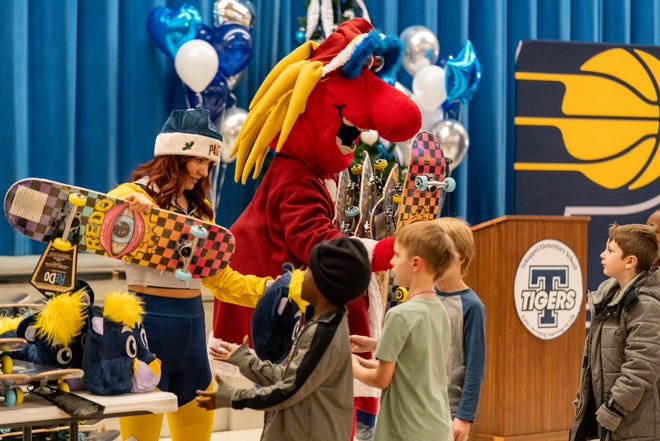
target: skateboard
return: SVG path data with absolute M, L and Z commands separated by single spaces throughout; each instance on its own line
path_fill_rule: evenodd
M 26 385 L 28 392 L 40 396 L 53 404 L 74 418 L 85 419 L 98 418 L 102 417 L 105 407 L 93 401 L 70 392 L 70 388 L 66 381 L 72 379 L 79 379 L 83 377 L 84 373 L 83 369 L 71 368 L 60 369 L 22 361 L 15 364 L 15 373 L 24 375 L 28 377 Z
M 233 254 L 236 242 L 229 229 L 190 217 L 153 207 L 148 213 L 137 213 L 129 210 L 127 202 L 100 192 L 44 179 L 28 178 L 16 182 L 8 189 L 4 202 L 4 210 L 7 219 L 14 229 L 38 241 L 48 242 L 50 250 L 54 255 L 49 259 L 41 259 L 33 276 L 33 284 L 43 283 L 46 288 L 69 284 L 62 269 L 76 264 L 65 254 L 75 249 L 90 253 L 109 257 L 163 271 L 173 271 L 181 281 L 213 275 L 225 267 Z
M 409 165 L 402 187 L 401 199 L 397 222 L 397 229 L 416 220 L 429 220 L 438 217 L 441 209 L 442 192 L 452 192 L 456 185 L 454 180 L 448 176 L 448 161 L 445 157 L 438 139 L 431 132 L 423 131 L 415 136 L 412 141 Z
M 369 214 L 375 202 L 375 190 L 373 166 L 368 152 L 366 150 L 363 154 L 363 159 L 361 172 L 359 182 L 358 213 L 357 226 L 353 234 L 358 237 L 370 237 L 370 231 Z
M 0 303 L 0 317 L 4 316 L 7 317 L 15 317 L 28 315 L 32 313 L 40 311 L 44 307 L 45 303 L 36 302 L 34 303 Z
M 24 338 L 8 337 L 6 338 L 0 338 L 0 355 L 1 353 L 0 360 L 1 369 L 2 373 L 7 374 L 12 373 L 14 365 L 13 361 L 8 352 L 18 351 L 23 349 L 27 346 L 27 342 Z
M 345 169 L 340 172 L 338 180 L 337 195 L 335 203 L 335 211 L 333 220 L 333 224 L 346 236 L 350 236 L 354 234 L 357 224 L 359 212 L 358 204 L 359 194 L 359 182 L 358 177 L 362 172 L 362 164 L 354 164 L 349 168 Z
M 21 386 L 28 384 L 30 377 L 25 374 L 20 374 L 7 373 L 0 375 L 0 394 L 4 400 L 4 407 L 12 407 L 21 404 L 24 398 L 24 392 Z
M 386 237 L 393 235 L 396 230 L 397 214 L 401 197 L 401 190 L 399 184 L 399 178 L 398 165 L 394 164 L 380 191 L 380 198 L 375 204 L 370 215 L 370 237 L 375 240 L 379 240 Z
M 402 184 L 396 223 L 396 231 L 409 223 L 421 220 L 431 220 L 438 217 L 441 210 L 445 192 L 453 192 L 457 184 L 449 175 L 449 162 L 445 157 L 439 141 L 432 133 L 423 130 L 412 139 L 409 165 Z M 386 309 L 407 300 L 407 289 L 397 286 L 392 271 L 388 288 Z

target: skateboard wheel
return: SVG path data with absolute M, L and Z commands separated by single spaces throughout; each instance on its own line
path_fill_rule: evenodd
M 17 400 L 16 393 L 14 389 L 9 389 L 5 391 L 5 401 L 4 403 L 5 407 L 12 407 L 16 405 Z
M 404 287 L 397 287 L 394 292 L 396 302 L 403 302 L 407 300 L 408 296 L 408 290 Z
M 386 168 L 388 164 L 388 162 L 386 159 L 380 158 L 382 159 L 377 159 L 374 163 L 374 168 L 377 170 L 382 170 Z
M 443 180 L 443 181 L 446 185 L 445 190 L 447 192 L 452 192 L 454 191 L 456 187 L 456 183 L 454 179 L 450 177 L 448 177 Z
M 363 168 L 362 164 L 355 164 L 353 165 L 352 165 L 350 170 L 352 175 L 360 175 L 362 172 L 362 168 Z
M 428 185 L 428 179 L 426 176 L 422 175 L 420 176 L 415 177 L 414 181 L 414 185 L 416 189 L 421 191 L 426 190 L 426 189 Z
M 16 405 L 19 405 L 23 403 L 24 399 L 24 394 L 23 390 L 19 387 L 15 387 L 14 390 L 16 394 Z
M 182 281 L 188 281 L 192 279 L 192 275 L 189 271 L 182 269 L 177 269 L 175 273 L 176 278 Z
M 53 245 L 57 250 L 65 252 L 71 250 L 72 246 L 70 241 L 62 239 L 63 238 L 55 238 L 53 242 Z
M 62 380 L 61 382 L 58 382 L 58 389 L 65 392 L 70 392 L 70 388 L 69 384 Z
M 191 227 L 190 231 L 193 236 L 200 238 L 204 238 L 208 237 L 208 231 L 203 226 L 197 225 L 195 225 Z
M 68 201 L 72 204 L 79 207 L 84 206 L 86 201 L 86 197 L 79 193 L 72 193 L 68 195 Z
M 402 201 L 402 195 L 400 194 L 396 194 L 392 196 L 393 203 L 394 202 L 398 204 Z
M 13 368 L 13 362 L 10 356 L 6 355 L 2 355 L 0 358 L 0 362 L 2 366 L 2 372 L 6 374 L 8 374 L 12 372 Z
M 347 216 L 350 217 L 354 217 L 358 215 L 359 213 L 359 208 L 356 206 L 349 206 L 351 207 L 347 207 L 345 211 Z

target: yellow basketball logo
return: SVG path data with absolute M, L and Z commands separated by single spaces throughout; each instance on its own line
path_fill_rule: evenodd
M 630 190 L 640 189 L 654 182 L 660 175 L 660 59 L 640 49 L 611 48 L 594 55 L 581 65 L 579 73 L 516 72 L 516 80 L 562 83 L 565 91 L 561 103 L 561 117 L 517 116 L 514 121 L 516 126 L 551 126 L 560 131 L 566 151 L 576 161 L 568 163 L 518 162 L 514 163 L 514 170 L 536 171 L 572 171 L 581 173 L 595 184 L 608 189 L 626 188 Z

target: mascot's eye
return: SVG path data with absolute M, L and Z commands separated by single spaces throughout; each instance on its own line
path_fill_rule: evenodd
M 372 72 L 375 73 L 379 72 L 382 68 L 384 64 L 384 58 L 381 56 L 371 56 L 364 61 L 364 67 L 368 69 Z
M 56 357 L 56 361 L 61 365 L 68 365 L 71 363 L 72 359 L 72 352 L 70 348 L 66 347 L 67 348 L 62 348 L 57 351 Z
M 142 343 L 147 349 L 148 351 L 148 343 L 146 331 L 143 327 L 141 330 L 140 328 L 140 337 L 142 341 Z
M 127 338 L 125 347 L 127 355 L 131 357 L 131 358 L 135 358 L 137 354 L 137 343 L 135 337 L 131 335 Z
M 382 69 L 384 65 L 384 58 L 381 56 L 373 56 L 373 61 L 371 65 L 370 70 L 375 73 L 379 72 Z

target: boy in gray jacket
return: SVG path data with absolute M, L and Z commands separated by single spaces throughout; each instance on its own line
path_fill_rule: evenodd
M 652 228 L 643 224 L 615 225 L 610 227 L 606 249 L 600 254 L 604 274 L 611 277 L 599 286 L 597 291 L 588 295 L 593 319 L 586 341 L 583 360 L 580 388 L 576 402 L 576 416 L 568 439 L 575 441 L 597 438 L 604 440 L 656 440 L 660 439 L 660 320 L 660 270 L 652 266 L 658 256 L 658 241 Z
M 198 391 L 197 401 L 199 406 L 210 410 L 218 407 L 249 408 L 267 411 L 261 440 L 309 440 L 348 441 L 351 436 L 353 417 L 353 378 L 346 304 L 366 291 L 370 280 L 371 266 L 367 250 L 360 241 L 345 236 L 315 244 L 310 254 L 309 267 L 302 282 L 301 298 L 309 303 L 305 316 L 306 322 L 287 359 L 281 365 L 261 360 L 245 344 L 238 346 L 222 342 L 220 351 L 211 353 L 217 358 L 238 366 L 242 374 L 261 387 L 245 389 L 235 389 L 225 383 L 216 374 L 217 391 Z

